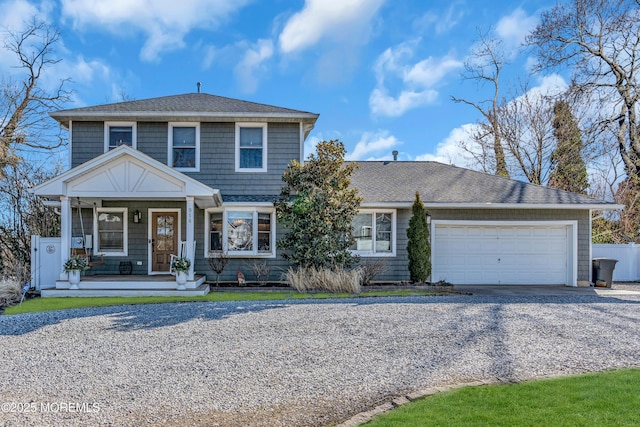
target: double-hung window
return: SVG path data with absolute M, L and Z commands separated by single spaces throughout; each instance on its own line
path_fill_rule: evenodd
M 168 165 L 182 171 L 199 171 L 200 163 L 200 125 L 197 123 L 170 123 L 168 139 L 169 143 L 168 160 Z
M 97 234 L 95 252 L 113 256 L 126 256 L 128 247 L 127 226 L 127 208 L 98 208 L 96 212 L 94 228 Z
M 395 234 L 396 224 L 395 211 L 376 211 L 362 210 L 359 214 L 355 216 L 352 222 L 352 232 L 355 242 L 350 249 L 362 256 L 391 256 L 395 254 Z
M 235 134 L 236 158 L 235 170 L 238 172 L 267 172 L 267 123 L 236 123 Z
M 275 256 L 275 212 L 271 209 L 230 209 L 222 211 L 208 211 L 208 253 L 222 252 L 231 256 L 258 257 L 270 257 Z
M 105 122 L 104 128 L 105 138 L 104 136 L 105 144 L 105 152 L 118 147 L 118 146 L 125 145 L 136 148 L 136 123 L 132 122 Z

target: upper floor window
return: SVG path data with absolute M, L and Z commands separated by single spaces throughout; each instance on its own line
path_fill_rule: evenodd
M 170 123 L 168 139 L 169 143 L 168 164 L 177 169 L 185 171 L 198 171 L 200 166 L 200 125 L 197 123 Z
M 105 151 L 111 150 L 121 145 L 127 145 L 136 149 L 136 124 L 131 122 L 105 122 Z
M 275 211 L 271 208 L 260 209 L 246 208 L 235 208 L 222 211 L 218 210 L 208 212 L 207 230 L 208 236 L 208 252 L 223 252 L 233 256 L 255 257 L 262 256 L 270 257 L 275 256 Z
M 353 228 L 352 232 L 355 239 L 355 243 L 350 249 L 362 256 L 390 256 L 395 254 L 395 230 L 396 226 L 395 211 L 372 211 L 362 210 L 352 221 Z
M 267 123 L 236 123 L 235 141 L 236 149 L 236 172 L 267 172 Z
M 127 214 L 128 210 L 125 208 L 98 208 L 95 220 L 95 229 L 97 233 L 95 252 L 115 256 L 127 256 Z

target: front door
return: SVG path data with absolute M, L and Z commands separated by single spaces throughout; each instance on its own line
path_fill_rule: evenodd
M 152 226 L 151 235 L 152 243 L 152 272 L 169 272 L 171 259 L 171 255 L 178 255 L 178 212 L 152 212 Z

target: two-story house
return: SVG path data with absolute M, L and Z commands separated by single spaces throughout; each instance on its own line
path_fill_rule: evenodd
M 61 233 L 58 261 L 62 264 L 73 252 L 93 253 L 91 274 L 76 293 L 108 294 L 136 290 L 176 289 L 169 273 L 171 256 L 180 254 L 192 260 L 187 288 L 194 292 L 206 292 L 205 279 L 214 277 L 208 262 L 209 256 L 224 253 L 231 259 L 221 279 L 234 280 L 239 269 L 251 277 L 251 262 L 268 262 L 275 281 L 288 266 L 275 247 L 279 231 L 273 204 L 283 184 L 281 178 L 291 159 L 304 160 L 303 144 L 318 119 L 318 114 L 199 93 L 195 93 L 58 111 L 50 115 L 70 132 L 70 170 L 34 188 L 34 193 L 60 205 Z M 591 210 L 621 208 L 585 196 L 529 184 L 438 163 L 436 162 L 361 162 L 351 182 L 364 198 L 359 215 L 354 220 L 355 251 L 365 261 L 383 258 L 387 267 L 378 280 L 408 280 L 406 234 L 415 192 L 419 191 L 429 212 L 432 237 L 433 281 L 444 280 L 457 284 L 589 284 L 591 249 Z M 54 286 L 59 290 L 69 289 L 66 272 L 61 271 Z

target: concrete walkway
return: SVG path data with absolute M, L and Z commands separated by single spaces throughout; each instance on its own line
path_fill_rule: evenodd
M 640 290 L 617 289 L 588 287 L 571 287 L 559 285 L 455 285 L 454 289 L 459 292 L 475 295 L 490 296 L 523 296 L 527 295 L 544 296 L 606 296 L 629 295 L 640 295 Z

